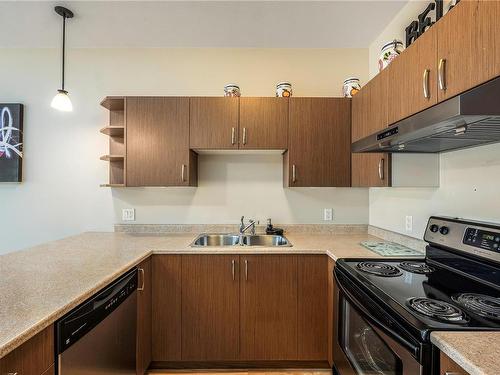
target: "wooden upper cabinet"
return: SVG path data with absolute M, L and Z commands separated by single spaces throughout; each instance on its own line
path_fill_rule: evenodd
M 180 186 L 195 185 L 196 156 L 189 151 L 189 98 L 167 97 L 128 97 L 126 108 L 126 123 L 127 141 L 126 166 L 127 186 Z
M 441 19 L 435 26 L 439 29 L 437 65 L 443 58 L 442 69 L 444 77 L 445 89 L 439 88 L 439 100 L 445 100 L 496 77 L 500 75 L 500 16 L 500 2 L 485 0 L 463 0 Z
M 240 315 L 239 296 L 239 269 L 238 265 L 239 255 L 192 255 L 194 256 L 182 256 L 182 361 L 214 361 L 237 360 L 239 356 L 239 319 Z
M 136 360 L 136 371 L 137 375 L 143 375 L 148 368 L 151 361 L 152 329 L 152 271 L 151 258 L 148 258 L 138 266 L 139 274 L 139 286 L 137 296 L 137 344 L 136 349 L 137 353 Z
M 386 69 L 381 72 L 364 86 L 359 93 L 352 98 L 352 142 L 373 134 L 387 127 L 388 123 L 388 103 L 387 99 L 388 95 L 389 81 L 388 70 Z M 352 153 L 351 178 L 352 187 L 382 187 L 390 185 L 390 155 L 381 153 Z
M 237 149 L 239 136 L 238 132 L 239 118 L 239 98 L 219 97 L 194 97 L 190 99 L 190 139 L 189 144 L 191 149 Z
M 297 300 L 297 257 L 290 255 L 254 255 L 254 256 L 240 256 L 241 270 L 240 274 L 241 302 L 240 312 L 241 316 L 240 330 L 241 334 L 241 360 L 245 361 L 258 360 L 293 360 L 297 358 Z
M 339 98 L 291 98 L 289 106 L 289 148 L 284 158 L 284 185 L 290 187 L 341 187 L 350 186 L 351 134 L 351 99 Z
M 391 124 L 423 110 L 437 103 L 438 99 L 437 94 L 437 42 L 438 36 L 437 29 L 434 25 L 423 34 L 386 68 L 387 72 L 386 78 L 382 77 L 386 83 L 388 110 L 388 123 Z
M 287 149 L 288 141 L 288 98 L 240 98 L 240 149 Z

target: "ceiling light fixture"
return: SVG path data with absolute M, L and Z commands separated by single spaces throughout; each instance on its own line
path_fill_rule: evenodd
M 73 107 L 67 91 L 66 91 L 64 86 L 65 76 L 65 49 L 66 19 L 74 16 L 73 12 L 66 8 L 57 5 L 54 9 L 58 15 L 62 16 L 63 20 L 62 39 L 62 80 L 61 89 L 57 90 L 58 92 L 53 99 L 50 106 L 60 111 L 64 111 L 68 112 L 73 110 Z

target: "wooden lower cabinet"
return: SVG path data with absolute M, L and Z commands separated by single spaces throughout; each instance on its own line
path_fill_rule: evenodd
M 239 297 L 239 278 L 238 255 L 195 255 L 182 257 L 182 308 L 181 312 L 182 320 L 182 331 L 181 335 L 182 341 L 181 357 L 183 361 L 230 361 L 239 359 L 239 316 L 240 312 Z
M 139 278 L 138 282 L 139 284 L 137 298 L 137 340 L 136 371 L 138 375 L 143 375 L 149 367 L 151 361 L 152 333 L 152 271 L 151 258 L 148 258 L 138 266 Z
M 35 375 L 54 375 L 54 370 L 53 366 L 54 362 L 54 325 L 50 326 L 10 353 L 6 356 L 0 359 L 0 374 Z
M 328 368 L 330 359 L 332 315 L 333 308 L 330 304 L 333 294 L 330 290 L 331 263 L 326 255 L 235 255 L 206 254 L 202 255 L 154 255 L 152 261 L 153 297 L 152 306 L 152 368 L 200 368 L 269 366 L 286 367 L 295 366 L 304 367 L 311 366 Z
M 468 375 L 468 373 L 464 370 L 456 363 L 445 354 L 441 352 L 440 353 L 440 370 L 439 374 L 442 375 Z
M 297 288 L 298 284 L 297 257 L 288 255 L 253 255 L 251 256 L 242 256 L 241 261 L 243 269 L 241 273 L 241 320 L 240 324 L 241 360 L 292 360 L 297 359 Z

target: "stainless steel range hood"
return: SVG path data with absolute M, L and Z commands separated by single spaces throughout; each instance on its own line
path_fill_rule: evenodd
M 436 153 L 486 144 L 500 141 L 500 77 L 398 122 L 384 130 L 359 140 L 352 144 L 352 151 L 357 153 L 376 152 L 383 152 L 398 153 L 402 152 L 415 153 Z

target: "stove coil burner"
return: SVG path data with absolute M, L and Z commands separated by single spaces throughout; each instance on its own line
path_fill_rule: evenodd
M 412 273 L 423 274 L 428 274 L 434 272 L 435 269 L 432 267 L 423 262 L 409 261 L 404 261 L 399 264 L 400 268 L 404 270 Z
M 420 314 L 439 321 L 456 324 L 463 324 L 468 322 L 468 318 L 462 311 L 462 310 L 455 306 L 445 302 L 433 299 L 418 297 L 408 299 L 407 304 L 414 310 Z
M 455 302 L 465 309 L 482 317 L 496 320 L 500 320 L 500 298 L 496 298 L 489 296 L 480 294 L 470 293 L 465 293 L 457 296 L 451 297 Z
M 394 277 L 402 275 L 402 273 L 397 267 L 390 265 L 382 263 L 370 262 L 361 262 L 357 264 L 357 268 L 361 271 L 375 275 L 385 277 Z

